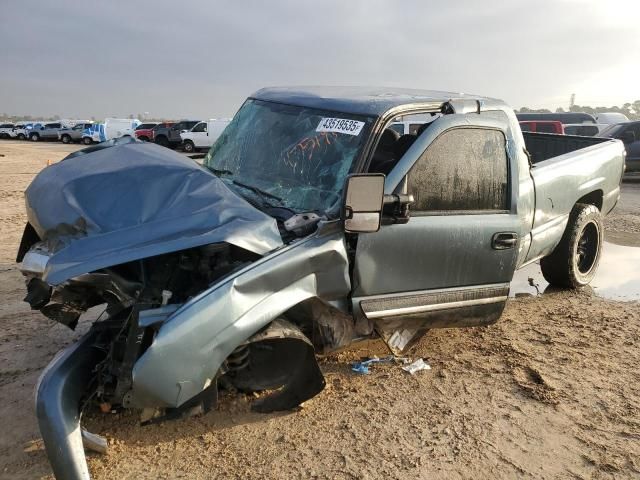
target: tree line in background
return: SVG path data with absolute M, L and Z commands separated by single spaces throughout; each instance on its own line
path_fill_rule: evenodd
M 573 105 L 568 109 L 566 110 L 559 106 L 555 111 L 555 113 L 573 112 L 582 113 L 594 114 L 608 112 L 615 112 L 624 114 L 631 120 L 640 120 L 640 100 L 637 100 L 632 103 L 626 103 L 621 107 L 617 106 L 607 107 L 594 107 L 577 105 Z M 531 109 L 527 107 L 523 107 L 516 111 L 518 113 L 554 113 L 548 109 Z

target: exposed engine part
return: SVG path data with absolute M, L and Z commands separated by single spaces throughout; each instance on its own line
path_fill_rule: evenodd
M 284 222 L 284 226 L 287 231 L 292 232 L 296 235 L 301 237 L 309 234 L 316 230 L 317 225 L 321 218 L 319 215 L 313 212 L 308 212 L 306 213 L 297 214 L 292 216 Z
M 24 301 L 30 304 L 31 308 L 35 310 L 38 310 L 44 307 L 49 301 L 51 297 L 51 288 L 48 284 L 37 278 L 31 278 L 27 283 L 27 294 Z
M 128 404 L 128 395 L 132 385 L 132 370 L 135 363 L 152 342 L 161 322 L 139 323 L 140 312 L 162 308 L 171 310 L 171 304 L 179 305 L 206 289 L 222 277 L 254 260 L 260 256 L 224 243 L 203 246 L 119 265 L 78 276 L 52 288 L 35 273 L 27 272 L 28 292 L 25 299 L 33 309 L 38 309 L 49 318 L 74 329 L 82 313 L 93 306 L 106 304 L 107 319 L 97 322 L 93 327 L 96 332 L 93 347 L 104 354 L 94 369 L 91 390 L 93 403 L 117 409 Z M 192 403 L 178 409 L 168 410 L 151 419 L 152 424 L 160 418 L 177 418 L 190 409 L 208 410 L 216 403 L 217 381 L 209 390 Z M 236 351 L 234 368 L 246 368 L 249 360 L 249 347 L 245 346 Z
M 236 348 L 229 356 L 226 361 L 227 365 L 229 371 L 236 371 L 244 369 L 249 366 L 250 349 L 248 344 L 243 344 Z

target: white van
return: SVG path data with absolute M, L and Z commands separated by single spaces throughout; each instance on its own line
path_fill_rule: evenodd
M 221 134 L 226 127 L 230 123 L 230 119 L 210 119 L 210 120 L 197 123 L 190 131 L 184 130 L 179 134 L 182 140 L 182 147 L 185 152 L 192 152 L 198 149 L 205 149 L 210 147 Z
M 103 123 L 96 123 L 91 125 L 82 132 L 81 142 L 86 145 L 98 142 L 102 142 L 113 139 L 127 136 L 135 138 L 134 132 L 136 127 L 142 123 L 137 119 L 128 119 L 106 118 Z
M 106 118 L 104 122 L 104 137 L 101 141 L 109 140 L 126 136 L 135 137 L 134 132 L 137 126 L 141 124 L 141 121 L 137 119 L 128 119 Z

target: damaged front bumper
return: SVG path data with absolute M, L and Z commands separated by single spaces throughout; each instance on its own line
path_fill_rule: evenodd
M 80 421 L 82 406 L 94 368 L 105 354 L 94 346 L 98 331 L 92 329 L 81 339 L 58 354 L 43 371 L 36 388 L 36 410 L 38 422 L 48 458 L 56 478 L 70 480 L 90 478 L 85 456 Z

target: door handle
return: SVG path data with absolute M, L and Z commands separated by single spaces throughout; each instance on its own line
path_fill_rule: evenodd
M 516 246 L 518 239 L 518 235 L 513 232 L 498 232 L 493 235 L 491 245 L 493 249 L 497 250 L 501 250 L 513 248 Z

